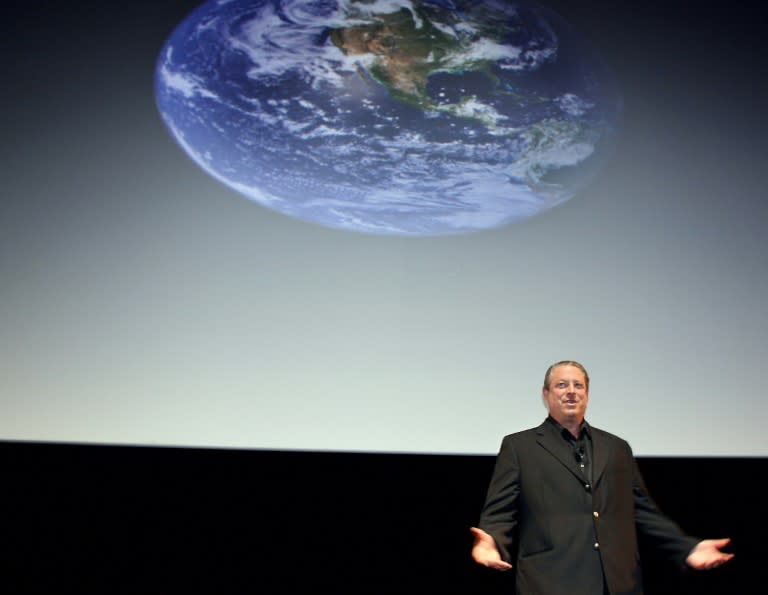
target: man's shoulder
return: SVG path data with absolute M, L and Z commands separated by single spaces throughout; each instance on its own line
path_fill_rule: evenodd
M 534 439 L 549 430 L 547 426 L 548 422 L 544 421 L 540 425 L 510 433 L 504 436 L 503 441 L 512 441 Z M 603 439 L 625 443 L 625 439 L 618 435 L 590 424 L 589 429 L 593 436 L 598 436 Z
M 623 440 L 620 436 L 601 428 L 594 426 L 590 424 L 589 427 L 590 431 L 594 433 L 594 434 L 598 434 L 604 437 L 616 439 Z
M 539 425 L 510 433 L 504 436 L 503 440 L 508 442 L 512 441 L 512 442 L 520 440 L 534 439 L 536 436 L 540 436 L 546 429 L 546 421 Z
M 628 442 L 623 438 L 615 434 L 594 426 L 590 425 L 590 430 L 592 433 L 593 439 L 596 438 L 601 439 L 605 441 L 609 441 L 616 442 L 628 445 Z

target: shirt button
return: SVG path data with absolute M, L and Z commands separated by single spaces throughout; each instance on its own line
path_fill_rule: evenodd
M 593 545 L 593 549 L 598 550 L 599 548 L 599 543 L 597 542 L 596 541 Z
M 593 513 L 593 517 L 596 519 L 599 518 L 599 513 L 598 511 L 594 511 Z

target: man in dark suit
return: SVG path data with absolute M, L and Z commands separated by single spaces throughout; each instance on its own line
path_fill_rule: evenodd
M 730 543 L 730 538 L 701 540 L 685 534 L 679 526 L 660 511 L 648 493 L 628 443 L 619 437 L 589 425 L 584 418 L 589 396 L 589 377 L 584 367 L 576 361 L 563 361 L 552 365 L 546 372 L 542 395 L 549 414 L 541 426 L 509 435 L 503 439 L 478 525 L 471 528 L 474 538 L 471 557 L 479 564 L 498 570 L 515 569 L 517 595 L 639 595 L 643 592 L 638 541 L 639 534 L 667 557 L 695 569 L 713 568 L 730 560 L 734 555 L 720 550 Z

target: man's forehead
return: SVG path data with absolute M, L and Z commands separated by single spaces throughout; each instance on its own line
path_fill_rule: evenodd
M 585 378 L 585 375 L 583 371 L 576 366 L 568 365 L 563 365 L 554 367 L 551 374 L 552 379 L 578 379 L 584 382 Z

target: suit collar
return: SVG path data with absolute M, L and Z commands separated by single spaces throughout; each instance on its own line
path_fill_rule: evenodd
M 547 419 L 536 429 L 538 444 L 557 460 L 580 481 L 583 481 L 569 446 L 561 434 L 561 427 Z
M 583 477 L 580 472 L 573 457 L 572 452 L 560 432 L 561 426 L 552 420 L 547 419 L 536 429 L 537 441 L 543 448 L 560 462 L 582 483 Z M 608 456 L 608 442 L 604 432 L 591 426 L 585 420 L 584 424 L 592 442 L 592 482 L 594 486 L 598 484 L 605 470 Z

